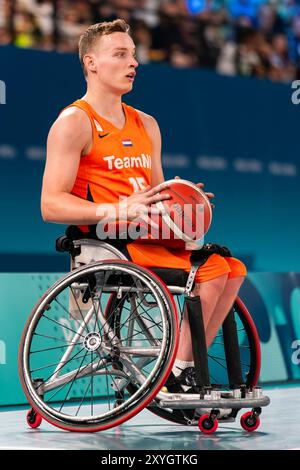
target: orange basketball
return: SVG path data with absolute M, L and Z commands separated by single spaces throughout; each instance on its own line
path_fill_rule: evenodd
M 165 212 L 161 215 L 151 215 L 151 220 L 158 225 L 158 228 L 148 227 L 148 231 L 137 241 L 149 243 L 149 242 L 163 244 L 168 247 L 185 248 L 186 243 L 196 243 L 202 240 L 211 225 L 212 219 L 212 209 L 208 198 L 205 193 L 193 183 L 182 179 L 173 179 L 162 184 L 161 194 L 165 193 L 170 194 L 171 198 L 166 200 L 160 201 L 155 204 L 158 209 Z M 165 188 L 166 184 L 169 187 Z

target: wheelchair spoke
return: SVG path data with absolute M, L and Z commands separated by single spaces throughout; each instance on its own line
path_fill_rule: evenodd
M 144 312 L 147 316 L 149 321 L 153 323 L 162 331 L 162 327 L 161 329 L 159 325 L 161 324 L 161 322 L 157 323 L 150 317 L 148 312 L 146 311 L 142 305 L 141 306 L 141 307 Z M 156 306 L 154 307 L 152 307 L 148 310 L 151 310 L 151 308 L 155 308 Z
M 121 390 L 115 380 L 112 374 L 110 374 L 111 379 L 118 392 L 122 391 Z
M 56 394 L 62 390 L 63 390 L 64 387 L 70 383 L 67 380 L 66 382 L 61 385 L 63 386 L 59 386 L 55 393 L 51 395 L 48 399 L 49 402 Z M 80 366 L 77 371 L 77 377 L 81 367 L 83 361 L 82 361 Z M 92 363 L 89 363 L 83 368 L 81 370 L 90 365 Z M 80 358 L 85 358 L 87 353 L 83 356 L 80 356 Z M 73 380 L 74 382 L 74 379 Z M 65 399 L 66 401 L 66 398 Z
M 30 354 L 33 354 L 48 351 L 53 350 L 60 349 L 68 347 L 73 344 L 74 345 L 83 344 L 80 342 L 70 342 L 72 343 L 67 343 L 67 344 L 54 347 L 42 349 L 34 351 L 30 351 Z
M 127 319 L 120 325 L 120 330 L 131 318 L 132 320 L 133 315 L 137 314 L 136 313 L 137 308 L 135 308 L 134 312 L 131 313 Z M 152 324 L 153 322 L 154 324 L 152 326 L 147 328 L 148 331 L 152 328 L 156 326 L 158 328 L 161 323 L 162 322 L 157 323 L 154 321 L 149 317 Z M 143 316 L 141 315 L 138 316 L 141 318 L 143 318 Z M 124 308 L 129 311 L 131 310 Z M 131 337 L 135 336 L 137 335 L 134 335 Z M 142 332 L 143 331 L 139 332 L 142 333 Z M 154 308 L 153 306 L 152 308 Z
M 123 339 L 119 339 L 119 342 L 118 340 L 117 344 L 121 342 L 122 341 L 128 341 L 130 338 L 130 340 L 140 334 L 142 334 L 142 331 L 141 331 L 139 332 L 138 332 L 134 334 L 129 337 L 128 336 L 122 340 Z M 144 338 L 142 339 L 137 339 L 140 341 L 148 341 L 149 343 L 149 339 L 148 338 Z M 149 333 L 149 330 L 155 327 L 155 325 L 150 326 L 147 330 Z M 157 338 L 153 338 L 152 336 L 153 340 L 158 340 L 158 341 L 161 339 Z
M 76 417 L 77 416 L 84 401 L 86 397 L 88 391 L 91 386 L 91 404 L 92 416 L 93 414 L 93 386 L 94 374 L 94 370 L 92 367 L 92 372 L 90 380 L 88 383 L 81 401 L 76 413 Z M 91 362 L 88 364 L 92 364 L 93 362 L 93 354 L 91 351 Z M 102 359 L 99 359 L 98 364 L 99 365 L 101 360 Z
M 53 394 L 49 397 L 47 397 L 47 402 L 50 402 L 58 393 L 64 389 L 68 383 L 69 382 L 66 382 L 64 383 L 57 388 Z
M 39 371 L 46 368 L 56 366 L 60 364 L 61 362 L 61 361 L 57 363 L 54 363 L 44 366 L 38 368 L 33 370 L 30 370 L 31 373 L 33 373 L 37 371 Z M 70 362 L 76 357 L 76 359 L 78 359 L 77 354 L 78 354 L 84 350 L 84 348 L 80 349 L 72 358 L 67 360 L 68 361 L 64 361 L 63 365 L 59 370 L 63 369 L 61 368 L 63 367 Z M 45 380 L 49 380 L 53 374 L 52 374 Z M 82 357 L 81 355 L 80 357 Z
M 51 318 L 50 318 L 44 314 L 42 316 L 45 318 L 49 319 L 48 320 L 57 324 L 61 327 L 62 327 L 76 334 L 78 333 L 78 332 L 70 328 Z M 78 335 L 84 338 L 84 336 L 82 334 Z M 69 315 L 69 312 L 68 313 Z
M 92 369 L 91 382 L 91 413 L 93 417 L 93 404 L 94 388 L 94 369 Z M 93 352 L 91 352 L 91 363 L 93 363 Z
M 221 357 L 213 355 L 212 355 L 208 353 L 208 357 L 211 358 L 213 358 L 221 360 L 225 362 L 226 362 L 226 358 L 225 357 Z
M 86 397 L 86 395 L 90 387 L 92 382 L 92 378 L 91 378 L 86 388 L 83 396 L 77 410 L 75 414 L 75 416 L 78 416 L 78 414 L 84 401 Z M 92 397 L 92 394 L 91 395 Z
M 106 376 L 106 387 L 108 400 L 108 404 L 109 412 L 111 408 L 110 407 L 110 397 L 109 393 L 108 380 L 108 372 L 107 367 L 105 364 L 106 373 L 107 371 L 105 378 Z
M 212 356 L 208 355 L 208 357 L 212 359 L 212 360 L 220 365 L 223 369 L 227 370 L 226 366 L 225 366 L 222 364 L 216 359 Z
M 83 363 L 86 356 L 87 356 L 88 353 L 87 350 L 81 362 L 76 374 L 73 378 L 69 387 L 67 394 L 60 407 L 59 411 L 61 411 L 66 401 L 68 396 L 69 396 L 70 391 L 78 375 L 80 369 Z
M 216 384 L 220 382 L 210 373 L 210 379 L 212 379 L 212 381 L 211 382 Z
M 240 332 L 242 331 L 245 332 L 245 328 L 244 327 L 242 328 L 236 328 L 238 329 L 235 331 Z M 223 333 L 218 333 L 215 337 L 215 338 L 222 337 L 223 337 Z
M 244 345 L 239 345 L 240 348 L 250 349 L 250 346 Z M 224 347 L 224 342 L 214 342 L 213 345 L 219 344 L 217 345 L 223 345 Z
M 137 322 L 138 320 L 138 316 L 136 319 L 136 313 L 137 307 L 136 309 L 135 307 L 134 312 L 131 313 L 128 318 L 127 317 L 123 323 L 119 325 L 119 330 L 121 330 L 131 318 L 133 321 L 135 318 Z M 117 336 L 117 332 L 114 333 L 113 339 Z M 131 337 L 136 336 L 136 334 L 126 339 L 131 339 Z M 150 326 L 148 329 L 148 331 L 154 326 L 155 326 L 154 324 L 151 328 Z M 143 332 L 141 331 L 139 334 L 140 334 Z M 128 308 L 127 311 L 130 311 Z M 134 315 L 134 319 L 133 317 Z M 126 308 L 125 309 L 126 311 Z
M 152 363 L 150 362 L 152 362 L 157 358 L 153 357 L 152 359 L 147 360 L 146 364 L 142 366 L 141 365 L 141 369 L 142 371 L 145 367 L 150 366 L 148 365 Z M 143 372 L 146 373 L 147 373 L 147 369 L 146 371 Z
M 110 322 L 112 315 L 113 317 L 113 312 L 110 312 L 110 313 L 101 327 L 102 328 L 98 331 L 101 332 L 102 332 L 104 328 L 108 323 L 109 325 L 109 320 Z M 125 297 L 126 299 L 126 297 L 131 291 L 132 288 L 133 290 L 133 286 L 127 293 L 126 291 Z M 115 338 L 113 337 L 110 339 L 112 340 Z M 122 298 L 120 302 L 122 302 L 123 299 Z M 116 309 L 115 307 L 114 311 L 114 313 Z M 100 298 L 99 301 L 100 303 Z
M 108 382 L 108 378 L 109 376 L 113 383 L 113 384 L 117 390 L 117 392 L 121 392 L 121 390 L 117 383 L 116 382 L 114 378 L 114 374 L 113 370 L 110 372 L 105 364 L 106 374 L 106 380 L 107 396 L 109 403 L 109 410 L 111 409 L 110 406 L 111 406 L 110 401 L 110 394 L 109 392 L 110 390 Z M 126 376 L 128 375 L 126 374 L 125 374 Z M 130 379 L 129 380 L 130 382 Z
M 141 308 L 148 317 L 148 320 L 152 322 L 152 323 L 156 323 L 154 321 L 149 315 L 144 308 L 142 304 L 143 300 L 142 299 L 138 305 L 136 305 L 135 309 L 131 312 L 131 311 L 128 307 L 124 307 L 124 309 L 132 313 L 131 314 L 129 318 L 137 312 L 139 306 L 141 306 Z M 156 305 L 151 307 L 148 309 L 150 310 L 157 307 Z M 144 317 L 142 315 L 138 315 L 142 318 Z M 156 324 L 157 327 L 160 324 Z
M 86 325 L 85 319 L 80 307 L 79 306 L 78 302 L 74 293 L 72 286 L 69 286 L 70 289 L 72 293 L 74 299 L 78 308 L 83 322 L 85 326 L 88 333 L 89 333 L 89 329 L 87 323 Z
M 224 357 L 214 356 L 216 355 L 212 356 L 211 354 L 208 354 L 208 357 L 214 359 L 214 358 L 226 362 L 226 358 Z M 241 360 L 240 364 L 245 367 L 248 367 L 249 369 L 250 365 L 248 362 L 247 364 L 242 362 Z
M 67 308 L 63 305 L 61 303 L 57 298 L 57 296 L 54 300 L 66 313 L 68 317 L 70 315 L 70 311 L 66 309 Z M 85 321 L 83 319 L 83 321 L 85 325 Z M 72 330 L 70 330 L 74 332 L 76 331 Z M 80 311 L 81 313 L 81 310 Z
M 118 340 L 116 344 L 118 344 L 124 341 L 133 340 L 131 339 L 143 333 L 141 331 L 129 336 L 124 337 L 126 338 L 120 338 L 119 341 Z M 150 342 L 151 341 L 147 338 L 135 338 L 139 341 L 146 341 Z M 160 338 L 154 338 L 152 335 L 151 340 L 152 341 L 160 341 Z M 147 329 L 147 332 L 155 326 L 153 325 Z
M 93 308 L 95 315 L 94 332 L 96 329 L 96 323 L 98 326 L 99 333 L 101 330 L 101 326 L 99 322 L 99 318 L 98 318 L 100 307 L 100 300 L 102 295 L 104 283 L 107 276 L 107 272 L 104 277 L 104 282 L 102 286 L 100 291 L 99 298 L 98 307 L 96 311 L 94 300 L 91 289 L 90 284 L 89 282 L 88 284 L 89 292 L 91 300 L 92 300 Z
M 66 343 L 66 338 L 59 338 L 51 336 L 38 333 L 35 333 L 34 331 L 33 336 L 45 337 L 46 338 L 53 339 L 57 341 L 62 341 Z M 68 343 L 68 344 L 72 344 L 72 341 Z

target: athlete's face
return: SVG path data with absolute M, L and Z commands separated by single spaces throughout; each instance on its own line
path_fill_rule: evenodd
M 116 92 L 121 94 L 129 92 L 132 89 L 138 63 L 135 57 L 135 46 L 133 40 L 127 33 L 120 32 L 116 32 L 111 34 L 102 36 L 95 47 L 93 52 L 95 72 L 99 80 L 104 86 L 114 90 Z

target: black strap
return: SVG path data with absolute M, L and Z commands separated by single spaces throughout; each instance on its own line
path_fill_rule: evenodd
M 201 265 L 205 263 L 209 257 L 213 254 L 218 254 L 223 257 L 231 257 L 232 255 L 229 249 L 228 248 L 217 244 L 211 243 L 206 243 L 208 244 L 204 244 L 202 248 L 198 250 L 193 250 L 190 257 L 190 261 L 193 263 L 194 262 L 199 262 L 202 264 Z

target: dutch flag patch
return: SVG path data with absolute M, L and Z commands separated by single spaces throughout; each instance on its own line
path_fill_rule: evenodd
M 123 139 L 122 142 L 123 146 L 127 147 L 131 147 L 133 145 L 131 140 L 129 139 Z

